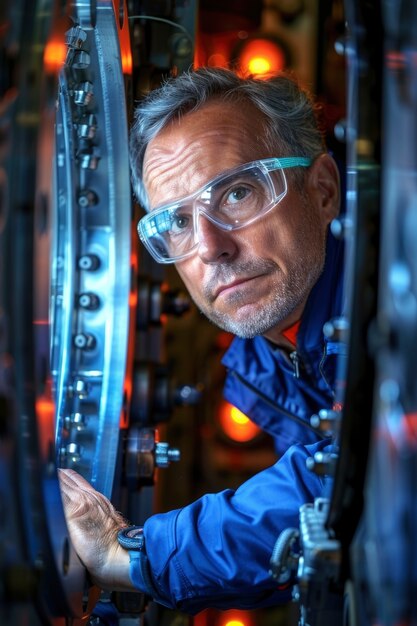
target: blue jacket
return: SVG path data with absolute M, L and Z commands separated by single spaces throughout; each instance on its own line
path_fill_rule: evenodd
M 297 346 L 295 354 L 300 377 L 296 378 L 296 367 L 286 354 L 260 335 L 252 340 L 235 338 L 222 361 L 228 371 L 224 392 L 225 397 L 264 430 L 274 436 L 277 450 L 281 455 L 292 445 L 313 443 L 323 437 L 310 426 L 310 417 L 319 410 L 331 406 L 335 399 L 335 381 L 339 354 L 343 344 L 329 340 L 323 334 L 324 324 L 342 313 L 344 251 L 342 244 L 329 234 L 327 245 L 325 269 L 308 297 L 297 336 Z
M 152 589 L 144 582 L 140 571 L 132 560 L 131 577 L 138 588 L 147 592 L 164 605 L 189 613 L 196 613 L 208 607 L 248 609 L 283 603 L 290 598 L 290 589 L 279 589 L 268 573 L 271 554 L 277 537 L 284 528 L 298 526 L 299 506 L 323 494 L 326 480 L 307 470 L 306 459 L 331 443 L 309 427 L 309 417 L 319 409 L 332 407 L 334 397 L 337 346 L 323 339 L 323 324 L 340 313 L 341 309 L 343 251 L 338 243 L 329 234 L 325 269 L 309 296 L 297 338 L 297 350 L 300 360 L 300 375 L 297 379 L 287 357 L 261 336 L 253 340 L 235 339 L 223 361 L 228 369 L 225 396 L 276 438 L 278 451 L 285 453 L 276 464 L 252 477 L 236 490 L 227 489 L 219 493 L 205 495 L 184 508 L 150 517 L 144 527 Z

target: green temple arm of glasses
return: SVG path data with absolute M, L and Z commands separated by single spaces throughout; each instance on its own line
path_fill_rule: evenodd
M 267 168 L 286 169 L 296 167 L 307 167 L 311 165 L 313 161 L 313 159 L 309 157 L 285 157 L 283 158 L 276 158 L 270 159 L 271 163 L 267 165 Z

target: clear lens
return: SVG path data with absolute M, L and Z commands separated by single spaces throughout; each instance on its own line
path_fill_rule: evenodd
M 196 205 L 202 207 L 209 212 L 215 221 L 220 224 L 236 226 L 241 225 L 263 210 L 265 206 L 269 205 L 275 195 L 271 183 L 268 172 L 261 171 L 260 167 L 255 166 L 248 169 L 231 174 L 215 182 L 210 186 L 205 188 L 195 201 Z
M 194 246 L 194 226 L 193 209 L 192 205 L 180 205 L 182 204 L 157 210 L 142 218 L 138 226 L 140 238 L 157 260 L 161 261 L 173 259 L 185 254 Z
M 279 202 L 286 193 L 286 180 L 281 168 L 274 167 L 271 174 L 262 162 L 255 162 L 241 167 L 217 178 L 195 194 L 176 203 L 153 211 L 140 220 L 138 227 L 139 236 L 156 260 L 167 263 L 179 260 L 189 254 L 197 243 L 199 214 L 203 214 L 212 222 L 224 230 L 234 230 L 247 225 L 262 215 Z

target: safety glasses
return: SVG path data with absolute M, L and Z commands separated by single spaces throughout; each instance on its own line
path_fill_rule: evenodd
M 290 168 L 311 166 L 312 159 L 305 157 L 287 157 L 283 158 L 271 158 L 254 161 L 224 172 L 213 179 L 193 194 L 155 209 L 141 219 L 138 224 L 138 233 L 141 240 L 156 261 L 165 264 L 177 262 L 192 255 L 199 242 L 199 223 L 202 216 L 224 231 L 233 231 L 247 226 L 263 216 L 282 201 L 287 192 L 287 183 L 284 170 Z

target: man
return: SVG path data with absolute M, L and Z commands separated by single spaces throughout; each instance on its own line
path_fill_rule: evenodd
M 209 319 L 222 328 L 238 335 L 224 361 L 229 370 L 225 395 L 276 438 L 278 451 L 285 453 L 277 464 L 259 473 L 235 491 L 207 495 L 180 510 L 150 517 L 140 535 L 141 551 L 129 549 L 129 537 L 118 540 L 118 531 L 127 524 L 109 503 L 73 471 L 60 472 L 68 525 L 73 543 L 95 583 L 106 589 L 141 589 L 161 603 L 192 614 L 210 606 L 252 608 L 288 601 L 289 588 L 279 588 L 268 572 L 271 552 L 282 529 L 298 525 L 299 506 L 323 493 L 324 480 L 306 469 L 306 460 L 329 443 L 310 427 L 309 417 L 319 409 L 331 407 L 334 400 L 335 348 L 323 339 L 323 323 L 340 313 L 342 252 L 329 232 L 329 224 L 339 210 L 339 179 L 336 164 L 325 148 L 312 102 L 293 80 L 283 75 L 268 80 L 242 79 L 226 69 L 201 69 L 168 81 L 159 89 L 152 92 L 139 108 L 130 137 L 134 191 L 147 213 L 138 226 L 140 238 L 157 261 L 174 264 L 196 304 Z

